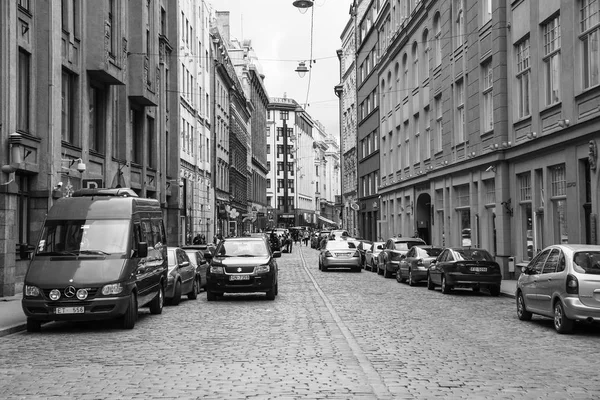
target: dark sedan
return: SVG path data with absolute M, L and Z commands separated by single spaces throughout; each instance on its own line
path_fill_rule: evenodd
M 225 293 L 242 293 L 265 292 L 268 300 L 274 300 L 278 292 L 278 266 L 275 258 L 281 257 L 281 251 L 272 252 L 267 238 L 257 237 L 241 237 L 237 238 L 227 238 L 222 240 L 217 247 L 214 256 L 209 254 L 210 265 L 208 269 L 206 291 L 208 301 L 213 301 Z
M 443 248 L 429 245 L 414 245 L 401 259 L 399 265 L 399 269 L 396 276 L 397 282 L 407 282 L 411 286 L 415 285 L 417 282 L 427 280 L 427 275 L 430 264 L 442 252 Z
M 454 288 L 472 288 L 473 291 L 477 292 L 482 288 L 487 288 L 492 296 L 498 296 L 500 293 L 500 287 L 502 278 L 499 264 L 495 261 L 493 256 L 486 249 L 457 247 L 455 248 L 445 248 L 439 256 L 432 263 L 427 276 L 427 286 L 429 290 L 433 290 L 437 286 L 441 286 L 442 293 L 447 294 Z

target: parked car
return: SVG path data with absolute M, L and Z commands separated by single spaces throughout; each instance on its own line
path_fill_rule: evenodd
M 268 239 L 259 237 L 244 237 L 242 238 L 226 238 L 218 245 L 214 255 L 209 255 L 210 265 L 208 269 L 206 291 L 208 301 L 213 301 L 225 293 L 242 293 L 265 292 L 267 299 L 274 300 L 278 292 L 278 265 L 276 259 L 282 256 L 280 251 L 272 251 Z
M 329 235 L 329 239 L 332 240 L 337 240 L 337 239 L 350 237 L 350 236 L 347 230 L 339 230 L 335 229 L 337 230 L 332 230 Z
M 394 237 L 388 239 L 383 249 L 378 256 L 377 270 L 378 274 L 382 275 L 386 278 L 390 278 L 397 273 L 401 257 L 407 253 L 412 246 L 422 244 L 426 244 L 424 240 L 419 238 L 401 237 Z
M 322 230 L 317 233 L 311 238 L 311 248 L 318 249 L 319 251 L 320 244 L 323 237 L 329 237 L 329 235 L 331 231 L 327 230 Z
M 320 251 L 318 267 L 322 271 L 326 271 L 331 268 L 349 268 L 354 271 L 361 272 L 360 254 L 353 241 L 343 240 L 328 240 L 325 248 Z
M 574 321 L 600 321 L 600 246 L 594 245 L 562 244 L 548 246 L 532 259 L 523 270 L 517 282 L 516 295 L 517 315 L 520 320 L 530 320 L 534 314 L 554 319 L 554 327 L 558 333 L 568 333 L 572 330 Z
M 182 295 L 187 295 L 189 299 L 193 300 L 197 298 L 198 291 L 196 275 L 196 266 L 190 260 L 186 252 L 179 247 L 167 247 L 168 265 L 168 282 L 165 297 L 168 302 L 173 305 L 179 305 Z
M 361 239 L 358 240 L 357 249 L 360 254 L 361 261 L 360 261 L 362 269 L 366 269 L 366 252 L 368 248 L 370 248 L 373 242 L 369 240 Z
M 447 294 L 454 288 L 472 288 L 473 291 L 477 292 L 482 288 L 487 288 L 492 296 L 498 296 L 500 293 L 500 287 L 502 278 L 499 264 L 495 260 L 493 256 L 485 249 L 476 248 L 451 247 L 453 248 L 445 248 L 436 259 L 431 262 L 427 277 L 427 286 L 429 290 L 433 290 L 436 285 L 441 287 L 442 293 Z
M 418 282 L 427 280 L 427 274 L 431 261 L 435 260 L 440 253 L 442 252 L 443 248 L 429 245 L 415 245 L 401 258 L 396 278 L 398 282 L 403 282 L 408 281 L 409 286 L 413 286 Z
M 365 254 L 365 269 L 368 269 L 373 272 L 377 272 L 377 262 L 379 253 L 382 251 L 385 245 L 385 242 L 381 242 L 377 241 L 379 242 L 374 242 L 366 249 Z
M 199 293 L 201 288 L 204 288 L 206 284 L 206 274 L 208 267 L 208 262 L 206 258 L 206 254 L 211 252 L 210 251 L 207 245 L 186 245 L 181 247 L 187 254 L 192 264 L 194 264 L 196 270 L 197 288 Z
M 71 196 L 58 199 L 47 213 L 39 240 L 24 279 L 22 307 L 27 319 L 27 332 L 39 332 L 43 321 L 80 321 L 118 319 L 123 329 L 133 329 L 137 320 L 139 307 L 149 307 L 151 314 L 162 314 L 165 288 L 168 279 L 166 241 L 162 211 L 158 200 L 139 198 L 133 190 L 127 188 L 111 189 L 100 188 L 76 190 Z

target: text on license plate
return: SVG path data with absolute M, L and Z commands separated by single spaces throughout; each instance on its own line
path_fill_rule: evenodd
M 77 314 L 84 313 L 84 307 L 57 307 L 55 313 L 58 314 Z
M 487 268 L 485 267 L 470 267 L 470 270 L 473 272 L 487 272 Z
M 248 275 L 234 275 L 230 276 L 230 281 L 241 280 L 249 280 L 250 278 L 250 276 Z

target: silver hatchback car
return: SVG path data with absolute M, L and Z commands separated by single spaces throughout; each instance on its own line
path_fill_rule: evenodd
M 535 256 L 523 270 L 518 280 L 516 292 L 517 315 L 520 320 L 529 320 L 536 314 L 554 319 L 554 327 L 558 333 L 569 333 L 572 329 L 575 320 L 586 321 L 600 321 L 600 245 L 561 244 L 549 246 Z

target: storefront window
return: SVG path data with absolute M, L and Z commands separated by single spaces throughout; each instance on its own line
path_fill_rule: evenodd
M 531 202 L 521 204 L 522 212 L 522 226 L 525 233 L 523 240 L 523 255 L 524 253 L 523 260 L 531 260 L 534 254 L 533 230 L 532 219 L 532 207 Z
M 569 243 L 568 239 L 567 226 L 567 217 L 566 213 L 567 209 L 567 204 L 566 200 L 553 200 L 554 212 L 554 219 L 556 236 L 555 239 L 555 243 L 561 243 L 559 244 Z
M 460 221 L 461 227 L 461 240 L 462 246 L 471 246 L 472 241 L 471 238 L 471 226 L 470 213 L 470 209 L 459 210 Z

